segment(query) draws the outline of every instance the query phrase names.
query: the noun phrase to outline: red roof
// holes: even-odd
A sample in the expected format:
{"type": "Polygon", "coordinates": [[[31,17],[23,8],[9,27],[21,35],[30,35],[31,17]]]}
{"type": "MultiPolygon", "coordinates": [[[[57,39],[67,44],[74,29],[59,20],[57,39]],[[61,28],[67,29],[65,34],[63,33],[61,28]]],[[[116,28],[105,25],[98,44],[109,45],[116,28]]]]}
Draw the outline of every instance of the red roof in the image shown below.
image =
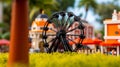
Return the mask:
{"type": "Polygon", "coordinates": [[[104,41],[100,43],[100,45],[105,46],[120,46],[120,41],[119,43],[116,39],[116,41],[104,41]]]}
{"type": "Polygon", "coordinates": [[[85,38],[82,43],[83,44],[85,45],[90,44],[95,44],[95,42],[90,38],[85,38]]]}
{"type": "Polygon", "coordinates": [[[79,43],[80,39],[81,38],[77,38],[74,40],[69,42],[70,46],[71,45],[78,43],[79,43]]]}
{"type": "Polygon", "coordinates": [[[1,39],[0,41],[0,45],[9,45],[11,43],[9,41],[5,39],[1,39]]]}
{"type": "Polygon", "coordinates": [[[96,38],[92,40],[97,44],[99,44],[103,41],[100,39],[96,38]]]}
{"type": "MultiPolygon", "coordinates": [[[[103,41],[101,40],[96,38],[94,39],[89,38],[85,38],[82,43],[84,45],[91,44],[95,44],[93,45],[98,44],[103,41]]],[[[74,40],[69,42],[70,45],[72,45],[76,43],[79,43],[80,39],[81,38],[78,38],[74,40]],[[74,42],[73,43],[73,41],[74,41],[74,42]]]]}

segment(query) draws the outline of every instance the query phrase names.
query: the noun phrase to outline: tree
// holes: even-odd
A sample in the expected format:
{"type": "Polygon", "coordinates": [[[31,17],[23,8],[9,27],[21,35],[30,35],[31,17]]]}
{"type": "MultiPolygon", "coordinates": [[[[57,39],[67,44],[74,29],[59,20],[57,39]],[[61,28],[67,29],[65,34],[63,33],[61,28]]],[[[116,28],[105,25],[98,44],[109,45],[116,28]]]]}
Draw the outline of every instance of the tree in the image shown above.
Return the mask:
{"type": "Polygon", "coordinates": [[[112,16],[113,10],[115,9],[119,11],[120,9],[120,7],[116,5],[115,6],[113,2],[108,2],[110,3],[106,3],[98,4],[98,6],[96,10],[96,12],[99,16],[97,19],[97,21],[101,22],[102,24],[103,20],[108,19],[110,19],[112,16]]]}
{"type": "Polygon", "coordinates": [[[1,5],[3,9],[2,8],[3,12],[2,10],[3,14],[2,18],[3,16],[2,21],[1,23],[0,21],[0,28],[1,30],[0,35],[0,39],[8,39],[9,41],[10,35],[10,31],[9,33],[10,27],[10,14],[11,10],[10,6],[11,2],[10,0],[2,0],[0,1],[2,5],[1,5]]]}
{"type": "Polygon", "coordinates": [[[29,2],[30,10],[34,8],[35,7],[42,9],[45,9],[43,10],[48,9],[59,9],[57,8],[58,4],[56,1],[57,0],[29,0],[29,2]]]}
{"type": "Polygon", "coordinates": [[[54,13],[52,12],[61,11],[67,11],[68,6],[69,7],[73,7],[75,2],[75,0],[29,0],[30,10],[30,21],[31,23],[40,12],[39,10],[43,9],[45,11],[45,15],[46,13],[49,17],[50,15],[50,14],[54,13]]]}
{"type": "Polygon", "coordinates": [[[12,24],[11,29],[11,30],[10,34],[11,32],[10,42],[10,46],[9,55],[7,67],[18,67],[18,66],[15,65],[18,64],[19,64],[19,67],[24,67],[29,67],[29,56],[28,52],[29,48],[28,39],[28,0],[14,0],[12,4],[12,10],[11,14],[12,12],[11,17],[12,17],[11,20],[11,26],[12,24]]]}
{"type": "Polygon", "coordinates": [[[86,12],[84,19],[88,18],[87,17],[87,16],[89,9],[92,9],[94,12],[97,7],[97,4],[95,0],[80,0],[78,7],[84,7],[85,9],[85,14],[86,12]]]}
{"type": "Polygon", "coordinates": [[[60,8],[57,8],[59,4],[58,4],[56,0],[29,0],[30,14],[29,13],[30,22],[34,20],[37,14],[38,15],[39,14],[41,9],[43,9],[45,12],[45,14],[49,15],[54,11],[56,11],[60,8]]]}
{"type": "Polygon", "coordinates": [[[9,25],[7,23],[1,22],[0,23],[0,27],[2,31],[1,31],[0,35],[0,39],[8,39],[9,41],[10,36],[10,32],[8,31],[9,29],[9,25]]]}
{"type": "Polygon", "coordinates": [[[75,0],[57,0],[57,1],[59,4],[59,10],[62,11],[67,11],[68,6],[69,7],[73,7],[75,2],[75,0]]]}
{"type": "Polygon", "coordinates": [[[11,4],[6,4],[8,5],[2,7],[4,8],[3,11],[3,22],[9,24],[10,26],[11,13],[10,15],[11,11],[11,4]]]}

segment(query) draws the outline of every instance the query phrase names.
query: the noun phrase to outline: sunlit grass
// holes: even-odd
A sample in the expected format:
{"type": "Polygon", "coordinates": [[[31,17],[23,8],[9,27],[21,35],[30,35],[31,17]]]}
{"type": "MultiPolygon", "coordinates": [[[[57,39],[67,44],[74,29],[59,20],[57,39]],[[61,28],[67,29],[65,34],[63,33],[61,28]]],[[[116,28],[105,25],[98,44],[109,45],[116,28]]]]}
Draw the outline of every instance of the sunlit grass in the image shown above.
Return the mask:
{"type": "Polygon", "coordinates": [[[49,54],[44,53],[42,54],[31,54],[30,59],[30,61],[31,67],[33,66],[38,67],[42,66],[40,67],[120,67],[119,61],[120,63],[120,57],[115,56],[111,56],[99,54],[92,54],[88,55],[84,54],[70,53],[63,53],[65,54],[61,53],[57,53],[49,54]],[[33,58],[38,58],[36,59],[33,58]]]}
{"type": "MultiPolygon", "coordinates": [[[[31,54],[30,55],[30,60],[29,58],[30,62],[30,67],[120,67],[120,56],[118,57],[119,56],[106,55],[98,54],[100,53],[86,55],[86,54],[70,53],[53,53],[49,54],[45,53],[33,53],[31,54]]],[[[8,54],[0,54],[0,67],[6,67],[7,60],[8,56],[8,54]]]]}

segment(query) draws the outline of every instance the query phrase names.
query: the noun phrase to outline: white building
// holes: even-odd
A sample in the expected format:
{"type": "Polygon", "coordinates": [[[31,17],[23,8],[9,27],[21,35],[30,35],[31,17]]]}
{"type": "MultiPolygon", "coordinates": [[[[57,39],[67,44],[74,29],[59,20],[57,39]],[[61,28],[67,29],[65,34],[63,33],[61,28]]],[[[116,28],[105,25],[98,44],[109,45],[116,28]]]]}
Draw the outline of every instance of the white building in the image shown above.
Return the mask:
{"type": "MultiPolygon", "coordinates": [[[[39,16],[33,21],[31,26],[31,30],[29,30],[29,36],[32,40],[31,45],[32,43],[31,48],[35,49],[39,49],[40,43],[42,40],[41,36],[42,38],[42,30],[48,18],[47,15],[43,14],[39,14],[41,15],[37,15],[39,16]]],[[[53,34],[54,32],[49,30],[46,32],[50,32],[47,34],[53,34]]],[[[53,28],[52,24],[48,24],[50,25],[47,27],[52,28],[53,28]]]]}
{"type": "Polygon", "coordinates": [[[119,50],[120,46],[120,12],[118,12],[115,10],[114,9],[112,16],[112,18],[111,19],[107,19],[103,21],[104,23],[104,34],[105,32],[104,36],[104,40],[105,40],[102,44],[101,42],[102,47],[101,45],[101,50],[102,54],[104,52],[109,52],[113,50],[113,49],[118,52],[115,54],[119,55],[120,53],[120,48],[119,50]]]}

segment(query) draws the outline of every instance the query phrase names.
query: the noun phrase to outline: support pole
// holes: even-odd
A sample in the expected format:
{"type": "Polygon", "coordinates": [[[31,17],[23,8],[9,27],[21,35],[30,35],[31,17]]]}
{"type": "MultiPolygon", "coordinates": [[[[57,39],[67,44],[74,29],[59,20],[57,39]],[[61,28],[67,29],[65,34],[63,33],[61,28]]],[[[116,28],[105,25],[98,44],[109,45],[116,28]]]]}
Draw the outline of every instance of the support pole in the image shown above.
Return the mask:
{"type": "Polygon", "coordinates": [[[29,62],[28,47],[29,49],[28,40],[28,0],[12,0],[12,13],[11,17],[12,15],[11,24],[11,32],[10,43],[10,47],[8,61],[7,67],[24,67],[22,66],[26,67],[29,67],[29,62]],[[17,66],[15,65],[18,64],[17,66]]]}
{"type": "Polygon", "coordinates": [[[119,56],[119,46],[117,46],[117,56],[119,56]]]}
{"type": "Polygon", "coordinates": [[[103,46],[101,46],[101,54],[103,54],[103,46]]]}

